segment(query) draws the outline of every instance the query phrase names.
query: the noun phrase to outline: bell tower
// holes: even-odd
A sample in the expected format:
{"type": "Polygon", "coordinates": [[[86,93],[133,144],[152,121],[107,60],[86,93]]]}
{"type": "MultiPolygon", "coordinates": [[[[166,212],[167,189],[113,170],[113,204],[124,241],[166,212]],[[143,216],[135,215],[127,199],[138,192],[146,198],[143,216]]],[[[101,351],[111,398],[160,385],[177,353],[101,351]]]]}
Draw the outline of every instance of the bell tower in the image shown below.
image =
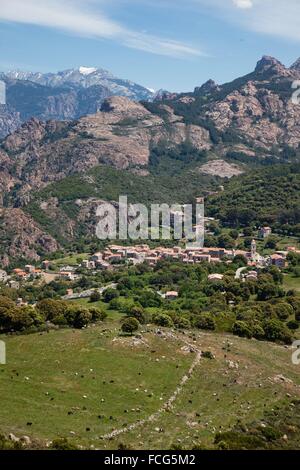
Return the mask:
{"type": "Polygon", "coordinates": [[[253,239],[251,243],[251,258],[254,262],[255,261],[257,253],[257,245],[255,240],[253,239]]]}

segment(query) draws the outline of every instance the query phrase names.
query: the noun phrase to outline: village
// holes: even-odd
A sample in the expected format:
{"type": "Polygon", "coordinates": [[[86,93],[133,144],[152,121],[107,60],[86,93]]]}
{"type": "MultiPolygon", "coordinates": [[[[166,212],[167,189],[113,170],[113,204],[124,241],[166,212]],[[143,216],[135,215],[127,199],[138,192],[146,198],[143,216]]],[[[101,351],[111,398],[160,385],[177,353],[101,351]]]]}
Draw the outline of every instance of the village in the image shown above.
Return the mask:
{"type": "MultiPolygon", "coordinates": [[[[204,262],[214,264],[225,262],[230,265],[237,256],[244,258],[247,262],[247,267],[241,268],[236,272],[236,279],[247,280],[257,280],[258,270],[270,266],[275,266],[281,270],[288,266],[287,258],[289,253],[300,253],[295,247],[291,246],[284,251],[279,250],[265,256],[258,254],[257,243],[254,238],[251,243],[251,249],[247,251],[238,249],[228,249],[217,247],[206,247],[180,246],[166,247],[160,246],[152,248],[147,244],[140,244],[129,246],[111,244],[101,251],[92,254],[74,265],[55,266],[54,261],[44,260],[37,266],[28,264],[23,268],[14,268],[10,274],[0,269],[0,282],[12,288],[18,289],[25,282],[41,278],[46,283],[56,280],[73,282],[81,276],[78,270],[83,269],[92,273],[104,270],[115,270],[122,265],[136,265],[144,263],[152,267],[162,260],[171,260],[192,265],[204,262]]],[[[272,232],[271,227],[262,227],[258,233],[260,239],[266,239],[272,232]]],[[[222,274],[214,273],[209,276],[209,281],[218,281],[222,279],[222,274]]],[[[72,297],[73,293],[71,288],[67,293],[67,297],[72,297]]]]}

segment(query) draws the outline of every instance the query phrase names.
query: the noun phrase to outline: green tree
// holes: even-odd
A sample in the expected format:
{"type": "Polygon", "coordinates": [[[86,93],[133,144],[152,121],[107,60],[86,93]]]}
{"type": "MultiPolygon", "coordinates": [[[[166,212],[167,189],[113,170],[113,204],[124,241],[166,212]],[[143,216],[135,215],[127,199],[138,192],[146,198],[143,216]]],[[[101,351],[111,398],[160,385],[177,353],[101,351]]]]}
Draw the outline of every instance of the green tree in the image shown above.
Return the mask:
{"type": "Polygon", "coordinates": [[[108,288],[103,293],[103,298],[104,302],[108,303],[112,300],[119,297],[120,294],[119,293],[116,289],[108,288]]]}
{"type": "Polygon", "coordinates": [[[168,315],[163,313],[158,312],[154,314],[152,319],[153,323],[162,327],[172,327],[174,326],[172,318],[168,315]]]}
{"type": "Polygon", "coordinates": [[[98,293],[100,292],[96,290],[94,291],[93,291],[90,297],[90,302],[93,303],[100,301],[101,297],[100,293],[98,293]]]}
{"type": "Polygon", "coordinates": [[[251,327],[247,322],[241,321],[237,321],[233,324],[232,329],[233,334],[241,337],[250,338],[248,339],[252,338],[253,334],[253,331],[251,327]]]}
{"type": "Polygon", "coordinates": [[[129,309],[128,314],[129,317],[133,317],[137,319],[140,324],[142,324],[146,323],[146,317],[144,309],[140,306],[135,305],[129,309]]]}
{"type": "Polygon", "coordinates": [[[203,314],[198,315],[196,319],[194,321],[194,326],[197,328],[205,330],[210,330],[212,331],[216,329],[216,325],[215,321],[212,317],[211,314],[201,313],[203,314]]]}
{"type": "Polygon", "coordinates": [[[275,319],[272,319],[264,321],[265,338],[270,341],[276,342],[277,341],[283,342],[287,344],[291,344],[292,340],[292,336],[288,329],[287,328],[280,320],[275,319]]]}
{"type": "Polygon", "coordinates": [[[133,317],[128,317],[123,320],[121,327],[122,332],[132,334],[137,331],[139,327],[139,323],[137,319],[133,317]]]}

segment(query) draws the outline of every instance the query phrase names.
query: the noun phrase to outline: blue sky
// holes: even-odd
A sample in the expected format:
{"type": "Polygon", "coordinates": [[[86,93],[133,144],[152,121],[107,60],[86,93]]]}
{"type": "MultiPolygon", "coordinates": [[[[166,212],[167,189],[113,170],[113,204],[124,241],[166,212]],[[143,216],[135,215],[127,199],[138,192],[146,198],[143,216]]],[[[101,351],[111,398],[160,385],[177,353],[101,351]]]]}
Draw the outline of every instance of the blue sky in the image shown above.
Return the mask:
{"type": "Polygon", "coordinates": [[[128,78],[153,89],[165,88],[174,91],[189,91],[210,78],[222,83],[252,71],[258,59],[265,54],[272,55],[289,65],[300,56],[300,0],[71,0],[0,0],[0,70],[20,69],[45,72],[61,70],[80,66],[98,66],[109,70],[119,77],[128,78]]]}

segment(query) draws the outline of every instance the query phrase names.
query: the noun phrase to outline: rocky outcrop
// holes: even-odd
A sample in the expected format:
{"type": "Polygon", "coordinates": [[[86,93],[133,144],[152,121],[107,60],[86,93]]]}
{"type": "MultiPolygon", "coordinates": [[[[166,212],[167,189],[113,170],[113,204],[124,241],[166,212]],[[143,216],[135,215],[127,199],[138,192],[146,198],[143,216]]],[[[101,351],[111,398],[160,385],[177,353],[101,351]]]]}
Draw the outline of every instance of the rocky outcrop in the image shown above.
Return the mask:
{"type": "Polygon", "coordinates": [[[13,132],[21,125],[22,121],[19,113],[14,111],[11,107],[6,105],[0,104],[0,139],[4,138],[4,137],[13,132]]]}
{"type": "Polygon", "coordinates": [[[200,87],[197,87],[194,89],[194,93],[197,94],[205,94],[210,93],[213,91],[219,90],[220,88],[216,83],[214,80],[211,79],[206,82],[200,87]]]}
{"type": "Polygon", "coordinates": [[[7,266],[12,259],[24,258],[34,260],[40,260],[40,253],[49,253],[57,251],[59,247],[57,241],[48,234],[43,231],[32,218],[20,209],[0,209],[0,236],[6,240],[5,245],[2,243],[0,250],[0,262],[2,266],[7,266]]]}
{"type": "Polygon", "coordinates": [[[258,61],[255,71],[255,73],[260,74],[264,74],[267,72],[275,75],[279,75],[283,76],[287,73],[287,69],[285,67],[280,61],[273,57],[269,56],[263,56],[261,60],[258,61]]]}
{"type": "Polygon", "coordinates": [[[104,102],[99,113],[81,118],[79,121],[71,122],[49,121],[45,123],[33,118],[14,133],[6,138],[2,145],[2,175],[9,175],[10,185],[19,182],[21,187],[14,197],[20,206],[28,202],[27,194],[33,189],[39,189],[52,182],[76,173],[82,174],[89,169],[100,164],[105,164],[120,169],[147,167],[149,160],[151,147],[156,145],[161,141],[167,141],[171,147],[180,144],[188,139],[194,147],[200,150],[210,148],[211,144],[208,131],[198,126],[185,124],[182,118],[175,115],[172,109],[164,105],[164,118],[151,113],[140,103],[133,102],[123,97],[111,97],[104,102]]]}
{"type": "Polygon", "coordinates": [[[227,162],[223,160],[213,160],[209,162],[208,162],[200,167],[199,168],[199,172],[205,174],[216,176],[218,176],[222,178],[232,178],[233,176],[237,176],[243,173],[243,171],[238,165],[234,164],[230,164],[227,162]]]}

